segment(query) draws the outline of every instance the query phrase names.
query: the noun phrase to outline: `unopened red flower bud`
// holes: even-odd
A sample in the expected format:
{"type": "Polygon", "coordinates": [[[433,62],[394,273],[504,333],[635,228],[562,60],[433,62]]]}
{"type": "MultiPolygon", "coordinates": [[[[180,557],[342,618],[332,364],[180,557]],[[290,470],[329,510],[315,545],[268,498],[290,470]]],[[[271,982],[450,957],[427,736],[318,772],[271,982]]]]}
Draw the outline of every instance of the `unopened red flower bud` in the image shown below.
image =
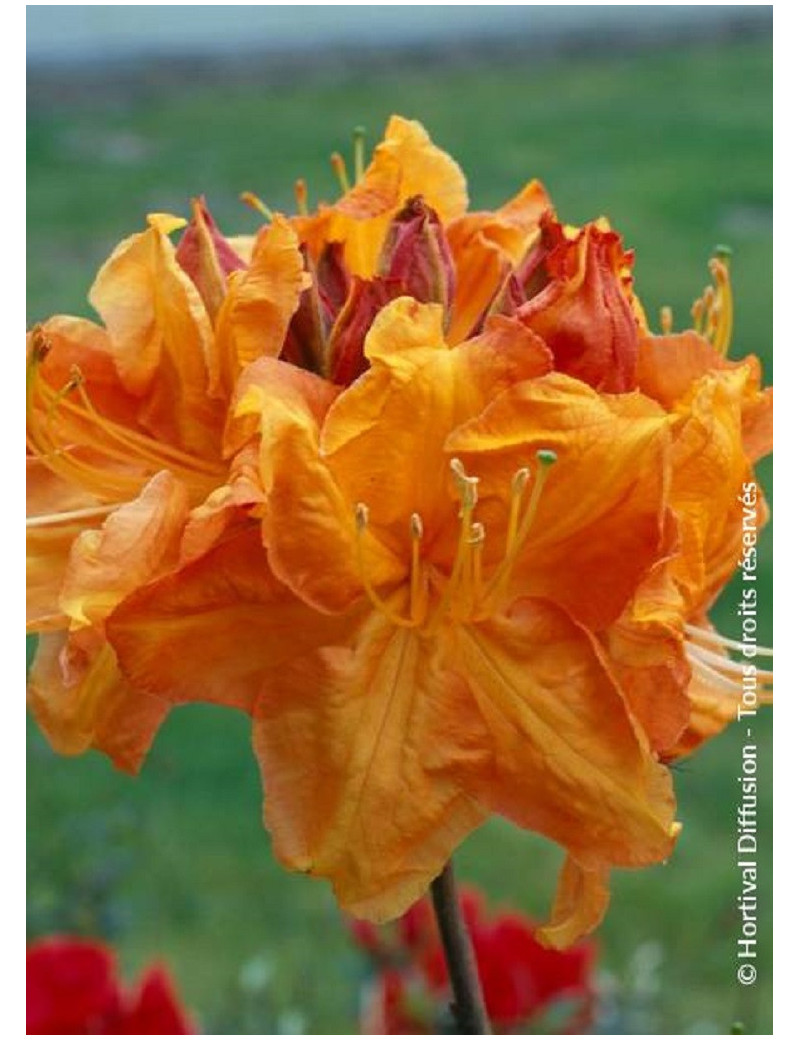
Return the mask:
{"type": "Polygon", "coordinates": [[[379,269],[386,278],[396,280],[401,284],[403,293],[413,296],[422,303],[438,302],[448,311],[454,295],[455,271],[452,257],[440,219],[434,210],[426,204],[421,195],[409,199],[390,225],[383,247],[379,269]]]}

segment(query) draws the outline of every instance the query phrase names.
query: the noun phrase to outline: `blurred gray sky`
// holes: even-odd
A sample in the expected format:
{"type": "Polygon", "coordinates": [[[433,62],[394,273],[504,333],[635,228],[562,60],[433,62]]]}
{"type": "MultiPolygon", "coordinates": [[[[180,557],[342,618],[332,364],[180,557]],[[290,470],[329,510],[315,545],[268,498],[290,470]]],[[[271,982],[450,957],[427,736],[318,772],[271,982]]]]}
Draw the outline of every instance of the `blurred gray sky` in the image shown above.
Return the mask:
{"type": "Polygon", "coordinates": [[[581,6],[237,6],[207,5],[73,6],[27,5],[27,51],[30,68],[74,62],[104,63],[144,56],[203,54],[229,55],[238,52],[297,50],[307,47],[434,44],[473,40],[486,36],[568,37],[572,32],[613,32],[615,26],[654,37],[677,28],[708,27],[760,13],[767,19],[772,8],[767,5],[581,6]]]}

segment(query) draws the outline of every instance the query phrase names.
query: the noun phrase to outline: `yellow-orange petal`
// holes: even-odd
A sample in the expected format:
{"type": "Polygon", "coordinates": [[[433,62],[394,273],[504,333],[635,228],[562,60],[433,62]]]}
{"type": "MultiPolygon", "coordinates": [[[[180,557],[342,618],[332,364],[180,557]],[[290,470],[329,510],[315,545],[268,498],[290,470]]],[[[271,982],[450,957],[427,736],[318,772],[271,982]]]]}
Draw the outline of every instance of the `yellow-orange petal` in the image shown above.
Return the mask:
{"type": "Polygon", "coordinates": [[[643,337],[639,344],[637,366],[637,380],[641,390],[670,410],[691,391],[694,384],[711,373],[723,374],[737,371],[747,373],[740,384],[741,404],[741,428],[745,451],[752,464],[772,450],[772,388],[761,390],[761,365],[757,357],[750,355],[740,361],[723,357],[704,337],[691,330],[671,335],[643,337]]]}
{"type": "MultiPolygon", "coordinates": [[[[511,588],[519,595],[541,596],[563,605],[574,617],[594,630],[606,627],[618,616],[638,583],[662,554],[670,420],[636,395],[617,395],[609,399],[570,377],[555,373],[515,385],[497,397],[478,418],[454,430],[445,445],[447,451],[463,459],[468,471],[479,477],[481,493],[507,503],[512,480],[518,468],[535,466],[537,449],[554,450],[558,459],[550,468],[529,536],[511,573],[511,588]]],[[[487,540],[487,558],[496,551],[487,540]]]]}
{"type": "Polygon", "coordinates": [[[61,754],[75,755],[93,747],[106,753],[118,768],[133,773],[138,770],[169,707],[167,703],[153,696],[133,689],[121,678],[113,651],[107,642],[90,636],[89,641],[62,633],[45,633],[40,637],[29,680],[28,701],[37,722],[53,748],[61,754]]]}
{"type": "Polygon", "coordinates": [[[456,343],[468,337],[501,288],[505,276],[519,263],[538,235],[541,216],[551,208],[551,202],[544,188],[538,180],[531,180],[517,195],[495,212],[482,212],[466,214],[453,221],[446,231],[456,270],[456,290],[448,336],[449,342],[456,343]]]}
{"type": "Polygon", "coordinates": [[[685,617],[685,602],[670,575],[669,560],[658,563],[641,583],[621,616],[602,637],[612,669],[629,706],[655,752],[664,752],[676,743],[689,723],[690,703],[687,688],[692,674],[683,647],[683,624],[685,617]]]}
{"type": "Polygon", "coordinates": [[[278,858],[289,868],[331,880],[341,906],[360,917],[383,920],[397,916],[421,896],[459,842],[487,816],[469,793],[470,778],[485,768],[487,752],[482,721],[474,711],[462,680],[448,670],[439,643],[423,640],[415,631],[396,629],[374,614],[360,631],[353,647],[330,647],[302,657],[277,669],[266,681],[254,716],[254,745],[261,768],[265,793],[264,812],[278,858]]]}
{"type": "MultiPolygon", "coordinates": [[[[695,381],[686,395],[674,406],[675,422],[671,455],[672,478],[669,503],[677,514],[682,547],[670,566],[670,573],[685,595],[689,614],[706,608],[731,575],[741,555],[743,504],[740,498],[743,486],[752,480],[751,465],[745,453],[741,433],[742,398],[749,376],[746,368],[740,367],[706,374],[695,381]]],[[[758,494],[758,503],[751,516],[755,526],[760,527],[767,518],[762,496],[758,494]]]]}
{"type": "Polygon", "coordinates": [[[189,512],[189,499],[186,487],[166,470],[152,478],[135,500],[119,507],[96,529],[85,530],[73,543],[58,603],[74,628],[101,623],[119,602],[134,589],[157,576],[160,569],[177,554],[180,536],[189,512]]]}
{"type": "Polygon", "coordinates": [[[134,593],[118,606],[107,622],[107,634],[117,653],[122,671],[135,687],[158,695],[171,702],[208,701],[250,711],[266,671],[292,657],[341,638],[346,620],[314,614],[272,575],[256,523],[246,527],[237,527],[204,555],[134,593]]]}
{"type": "Polygon", "coordinates": [[[609,872],[607,868],[585,869],[568,855],[565,860],[560,873],[557,891],[549,920],[536,930],[536,937],[543,945],[559,949],[566,949],[596,928],[605,915],[610,898],[609,883],[609,872]]]}
{"type": "Polygon", "coordinates": [[[226,295],[216,322],[216,353],[218,366],[212,383],[230,394],[243,368],[262,356],[276,357],[280,354],[291,319],[297,309],[301,294],[310,284],[295,232],[283,217],[276,214],[270,224],[261,230],[257,236],[248,269],[230,274],[226,295]]]}
{"type": "Polygon", "coordinates": [[[619,689],[613,684],[591,638],[558,608],[539,600],[519,601],[507,616],[459,629],[459,670],[470,687],[487,729],[493,764],[483,797],[488,808],[561,844],[586,869],[599,870],[608,865],[640,866],[665,859],[673,846],[675,802],[669,770],[658,764],[632,719],[619,689]]]}
{"type": "MultiPolygon", "coordinates": [[[[232,446],[256,434],[259,442],[259,478],[264,500],[259,512],[263,519],[263,537],[275,575],[307,603],[323,611],[344,610],[364,594],[363,583],[358,564],[354,503],[347,502],[320,453],[320,425],[340,389],[310,373],[303,372],[281,361],[265,358],[247,368],[240,381],[235,419],[229,427],[227,439],[232,446]]],[[[368,532],[365,539],[370,566],[387,579],[396,578],[402,573],[392,555],[368,532]]]]}
{"type": "Polygon", "coordinates": [[[26,577],[28,631],[37,632],[66,627],[68,622],[59,605],[59,598],[73,541],[87,528],[101,524],[109,512],[97,500],[82,489],[53,474],[40,458],[29,456],[26,461],[27,471],[26,577]]]}
{"type": "Polygon", "coordinates": [[[109,348],[125,389],[142,400],[137,418],[152,433],[205,459],[217,457],[224,411],[209,393],[214,347],[212,328],[201,295],[175,259],[175,250],[166,233],[167,223],[153,217],[147,231],[133,235],[118,246],[100,270],[88,297],[102,318],[110,336],[109,348]]]}
{"type": "Polygon", "coordinates": [[[319,239],[321,230],[327,241],[344,241],[345,257],[351,274],[367,279],[376,273],[379,255],[392,216],[411,197],[421,195],[426,203],[435,210],[444,224],[466,212],[468,199],[464,175],[455,161],[434,144],[420,123],[392,115],[387,125],[383,140],[375,150],[373,159],[356,185],[331,209],[324,211],[322,228],[316,221],[311,236],[319,239]]]}

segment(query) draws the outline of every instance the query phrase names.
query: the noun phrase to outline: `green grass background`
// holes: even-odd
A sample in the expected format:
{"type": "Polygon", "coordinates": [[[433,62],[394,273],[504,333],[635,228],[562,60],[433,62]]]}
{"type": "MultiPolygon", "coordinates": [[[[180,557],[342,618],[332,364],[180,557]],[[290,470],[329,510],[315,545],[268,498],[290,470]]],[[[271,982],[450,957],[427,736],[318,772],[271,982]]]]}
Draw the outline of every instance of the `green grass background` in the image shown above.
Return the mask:
{"type": "MultiPolygon", "coordinates": [[[[291,208],[294,178],[306,176],[313,199],[336,195],[326,156],[347,147],[353,125],[363,123],[375,141],[392,111],[418,118],[466,170],[473,206],[494,207],[534,175],[545,181],[562,217],[575,224],[605,213],[636,250],[636,286],[654,322],[661,303],[672,304],[679,325],[707,279],[706,260],[719,240],[734,247],[735,355],[757,352],[771,373],[771,52],[766,39],[616,55],[588,55],[557,63],[537,60],[419,67],[333,77],[300,75],[279,85],[238,84],[97,92],[68,104],[31,105],[28,138],[28,318],[33,321],[57,312],[90,314],[85,295],[97,267],[117,241],[140,227],[147,210],[187,211],[188,197],[203,192],[226,232],[249,231],[257,221],[237,200],[240,189],[256,190],[274,209],[291,208]]],[[[118,774],[95,753],[74,761],[53,756],[33,725],[29,729],[29,880],[30,932],[70,927],[114,934],[128,972],[158,955],[167,960],[208,1032],[291,1030],[295,1011],[309,1033],[353,1032],[361,970],[326,885],[284,873],[274,862],[260,820],[260,791],[245,718],[203,705],[174,711],[138,779],[118,774]],[[242,985],[241,968],[255,957],[269,979],[259,990],[253,964],[242,985]]],[[[735,808],[743,732],[737,726],[675,771],[684,833],[668,865],[615,876],[612,908],[598,934],[604,968],[615,974],[638,1032],[727,1032],[737,1019],[750,1034],[771,1032],[771,722],[768,711],[757,720],[760,774],[759,980],[749,989],[736,984],[735,808]],[[642,963],[662,956],[653,986],[642,980],[642,963]]],[[[542,914],[553,888],[558,851],[497,819],[470,838],[456,856],[459,876],[484,885],[492,900],[542,914]]],[[[768,533],[760,545],[760,640],[771,638],[771,553],[768,533]]],[[[735,583],[715,614],[721,629],[736,637],[735,583]]],[[[769,490],[770,470],[759,471],[769,490]]]]}

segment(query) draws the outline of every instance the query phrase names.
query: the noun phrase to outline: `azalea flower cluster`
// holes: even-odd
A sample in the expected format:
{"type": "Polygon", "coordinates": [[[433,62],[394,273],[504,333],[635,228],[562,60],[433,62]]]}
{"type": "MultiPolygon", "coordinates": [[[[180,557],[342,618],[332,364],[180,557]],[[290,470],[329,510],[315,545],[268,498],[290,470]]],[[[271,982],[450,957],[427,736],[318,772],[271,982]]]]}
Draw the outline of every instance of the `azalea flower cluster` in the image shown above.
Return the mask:
{"type": "Polygon", "coordinates": [[[202,200],[194,200],[190,222],[162,213],[117,247],[98,273],[89,297],[103,324],[60,315],[32,328],[27,343],[29,486],[29,628],[40,636],[29,689],[31,708],[54,748],[68,754],[98,747],[122,769],[137,770],[170,706],[200,699],[249,713],[275,855],[290,869],[329,879],[343,908],[374,921],[396,917],[417,900],[463,838],[496,812],[561,844],[566,854],[551,919],[538,933],[549,944],[567,946],[604,916],[610,868],[642,867],[668,858],[679,831],[669,762],[692,750],[735,718],[742,668],[707,618],[709,607],[736,568],[741,540],[741,489],[771,444],[771,404],[756,357],[728,360],[733,318],[729,258],[711,260],[712,284],[693,309],[693,328],[673,333],[668,313],[653,333],[633,289],[633,256],[604,218],[576,228],[560,221],[544,188],[534,179],[496,212],[468,211],[464,174],[416,122],[394,116],[367,166],[359,138],[352,187],[341,159],[342,196],[312,212],[300,181],[296,216],[269,213],[255,237],[223,236],[202,200]]]}
{"type": "Polygon", "coordinates": [[[31,1035],[127,1034],[152,1035],[178,1035],[195,1033],[195,1029],[176,996],[173,985],[166,971],[157,965],[148,969],[134,989],[127,989],[118,978],[114,952],[102,943],[87,939],[57,936],[38,940],[27,948],[27,965],[26,1034],[31,1035]]]}
{"type": "MultiPolygon", "coordinates": [[[[584,1033],[591,1024],[595,996],[592,979],[595,949],[588,939],[565,951],[544,948],[535,938],[535,922],[517,912],[489,913],[479,890],[465,887],[459,891],[459,901],[474,950],[479,977],[493,1033],[559,1032],[584,1033]]],[[[430,902],[420,900],[393,924],[379,928],[366,921],[353,921],[350,929],[356,942],[368,956],[376,975],[365,993],[360,1030],[366,1035],[386,1035],[442,1033],[448,1020],[449,984],[445,958],[430,902]]]]}

